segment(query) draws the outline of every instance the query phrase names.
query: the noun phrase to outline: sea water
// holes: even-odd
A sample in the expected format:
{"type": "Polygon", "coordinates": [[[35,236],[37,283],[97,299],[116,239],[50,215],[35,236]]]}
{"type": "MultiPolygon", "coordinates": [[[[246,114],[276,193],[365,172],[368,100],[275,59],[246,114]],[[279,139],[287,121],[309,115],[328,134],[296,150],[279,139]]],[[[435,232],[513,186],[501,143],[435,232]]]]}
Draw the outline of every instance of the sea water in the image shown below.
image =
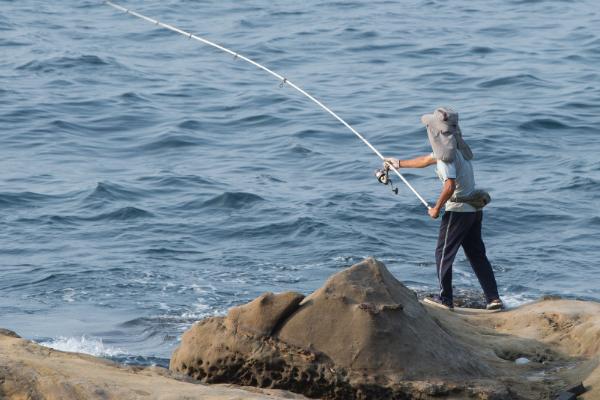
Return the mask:
{"type": "MultiPolygon", "coordinates": [[[[322,285],[327,277],[369,256],[376,256],[405,284],[422,293],[437,290],[434,250],[439,222],[429,219],[425,208],[402,183],[397,197],[372,176],[381,161],[346,128],[289,87],[245,62],[120,12],[97,1],[1,1],[0,7],[0,326],[58,349],[87,352],[130,362],[166,364],[183,331],[202,317],[219,314],[266,291],[295,290],[307,294],[322,285]]],[[[445,104],[459,111],[463,133],[474,152],[477,185],[490,191],[494,201],[484,211],[484,237],[504,300],[513,307],[546,294],[600,301],[600,155],[600,14],[595,1],[332,1],[274,2],[262,0],[197,2],[171,1],[126,1],[123,5],[234,49],[281,73],[338,112],[385,155],[406,158],[430,152],[419,116],[445,104]]],[[[429,202],[434,202],[441,187],[432,170],[405,170],[407,178],[429,202]]],[[[457,289],[478,294],[479,286],[462,251],[455,262],[454,283],[457,289]]]]}

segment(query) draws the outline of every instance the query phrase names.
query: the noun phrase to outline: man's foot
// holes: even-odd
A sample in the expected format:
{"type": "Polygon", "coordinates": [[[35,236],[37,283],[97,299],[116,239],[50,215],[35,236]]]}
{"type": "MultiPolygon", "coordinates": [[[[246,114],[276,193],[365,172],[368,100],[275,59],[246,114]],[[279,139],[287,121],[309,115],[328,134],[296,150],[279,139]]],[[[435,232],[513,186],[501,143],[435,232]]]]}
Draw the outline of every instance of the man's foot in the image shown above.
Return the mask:
{"type": "Polygon", "coordinates": [[[499,310],[504,308],[504,306],[503,302],[499,299],[496,299],[491,301],[486,305],[486,309],[489,310],[499,310]]]}
{"type": "Polygon", "coordinates": [[[452,302],[449,302],[443,299],[438,295],[432,295],[434,296],[429,296],[424,298],[423,302],[434,306],[448,310],[453,310],[454,308],[452,302]]]}

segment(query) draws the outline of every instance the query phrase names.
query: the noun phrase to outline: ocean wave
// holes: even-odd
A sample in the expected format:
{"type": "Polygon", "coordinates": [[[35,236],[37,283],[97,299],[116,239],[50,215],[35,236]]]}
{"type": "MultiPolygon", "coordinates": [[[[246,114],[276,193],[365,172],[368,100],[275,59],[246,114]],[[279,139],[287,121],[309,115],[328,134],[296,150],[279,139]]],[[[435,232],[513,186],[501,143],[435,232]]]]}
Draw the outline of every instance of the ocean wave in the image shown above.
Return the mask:
{"type": "Polygon", "coordinates": [[[140,151],[151,152],[159,151],[162,152],[171,149],[178,149],[184,147],[188,147],[197,146],[206,143],[206,140],[196,136],[181,134],[166,134],[158,139],[138,147],[136,148],[140,151]]]}
{"type": "Polygon", "coordinates": [[[289,149],[290,152],[298,155],[319,154],[321,154],[305,146],[298,144],[292,145],[289,149]]]}
{"type": "Polygon", "coordinates": [[[132,355],[119,355],[113,356],[106,357],[118,363],[127,365],[144,366],[158,366],[167,369],[169,368],[170,359],[166,358],[150,356],[132,355]]]}
{"type": "Polygon", "coordinates": [[[0,195],[0,206],[5,207],[37,207],[41,206],[45,203],[50,200],[59,200],[63,197],[59,196],[53,196],[47,195],[31,192],[2,192],[0,195]]]}
{"type": "Polygon", "coordinates": [[[241,208],[248,207],[256,203],[263,202],[266,200],[261,197],[253,193],[241,192],[226,192],[201,203],[201,207],[220,208],[238,209],[241,208]]]}
{"type": "Polygon", "coordinates": [[[587,192],[600,192],[600,180],[598,180],[588,176],[574,176],[568,184],[561,185],[559,190],[564,191],[568,191],[579,190],[587,192]]]}
{"type": "Polygon", "coordinates": [[[575,110],[588,109],[597,109],[598,107],[598,103],[590,101],[591,102],[586,102],[580,99],[576,101],[565,102],[561,105],[566,108],[570,108],[575,110]]]}
{"type": "Polygon", "coordinates": [[[278,178],[278,177],[268,174],[261,174],[257,176],[257,180],[261,182],[278,183],[286,183],[286,181],[278,178]]]}
{"type": "Polygon", "coordinates": [[[0,31],[11,31],[15,29],[15,25],[14,24],[4,20],[0,20],[0,31]]]}
{"type": "Polygon", "coordinates": [[[123,328],[129,332],[131,341],[142,342],[158,338],[159,342],[173,342],[177,340],[177,337],[173,335],[165,335],[165,332],[180,332],[186,329],[194,323],[204,318],[218,314],[216,310],[203,303],[196,303],[193,310],[180,310],[180,312],[173,311],[169,314],[165,314],[134,318],[126,321],[119,324],[119,328],[123,328]]]}
{"type": "Polygon", "coordinates": [[[150,254],[159,255],[174,256],[183,254],[187,255],[194,254],[203,254],[203,251],[184,249],[169,248],[163,247],[159,247],[157,248],[152,248],[145,251],[145,253],[150,254]]]}
{"type": "Polygon", "coordinates": [[[292,134],[299,139],[324,139],[322,138],[328,139],[333,136],[331,133],[324,130],[311,128],[304,128],[292,134]]]}
{"type": "MultiPolygon", "coordinates": [[[[375,52],[380,53],[385,52],[389,52],[393,50],[404,48],[406,46],[401,42],[391,43],[378,45],[374,44],[367,44],[365,45],[348,47],[346,50],[352,52],[362,53],[369,52],[375,52]]],[[[434,50],[430,49],[423,50],[424,54],[429,54],[434,50]]]]}
{"type": "Polygon", "coordinates": [[[283,236],[300,237],[304,238],[315,234],[318,236],[326,236],[329,226],[328,224],[309,217],[301,217],[290,221],[273,223],[269,223],[261,226],[242,229],[231,233],[235,236],[241,235],[243,237],[273,236],[281,238],[283,236]]]}
{"type": "Polygon", "coordinates": [[[112,63],[96,55],[81,55],[74,57],[69,57],[65,56],[59,57],[54,57],[43,60],[32,60],[17,67],[16,69],[33,72],[50,72],[67,69],[91,67],[100,67],[108,65],[112,63]]]}
{"type": "Polygon", "coordinates": [[[135,219],[146,218],[150,218],[154,216],[153,214],[145,210],[136,207],[128,206],[129,207],[124,207],[114,211],[97,215],[92,217],[86,217],[80,218],[81,220],[92,221],[125,221],[135,219]]]}
{"type": "Polygon", "coordinates": [[[107,182],[99,182],[91,193],[85,197],[84,202],[95,201],[115,201],[117,200],[128,201],[140,199],[144,195],[142,191],[130,189],[123,186],[107,182]]]}
{"type": "Polygon", "coordinates": [[[122,95],[117,96],[128,103],[132,103],[149,102],[150,100],[136,92],[129,91],[124,93],[120,94],[122,95]]]}
{"type": "Polygon", "coordinates": [[[19,219],[18,222],[32,222],[45,220],[54,224],[61,224],[72,225],[81,222],[119,221],[127,221],[154,217],[154,214],[148,211],[132,206],[127,206],[116,210],[95,215],[90,216],[72,215],[58,215],[42,216],[35,219],[19,219]]]}
{"type": "Polygon", "coordinates": [[[76,84],[72,81],[67,79],[55,79],[47,82],[46,87],[54,88],[58,87],[62,88],[72,86],[76,84]]]}
{"type": "Polygon", "coordinates": [[[523,88],[532,87],[545,87],[549,85],[543,80],[533,75],[529,74],[518,74],[516,75],[506,76],[504,77],[496,78],[479,83],[478,86],[482,88],[492,88],[502,86],[514,86],[523,88]]]}
{"type": "Polygon", "coordinates": [[[33,43],[28,42],[24,42],[16,41],[12,40],[0,39],[0,47],[17,47],[28,46],[32,44],[33,43]]]}
{"type": "Polygon", "coordinates": [[[475,46],[470,49],[471,54],[472,53],[477,54],[489,54],[494,52],[495,51],[493,48],[484,46],[475,46]]]}
{"type": "Polygon", "coordinates": [[[537,118],[526,122],[519,125],[519,128],[523,130],[541,131],[546,130],[555,130],[568,129],[569,126],[558,120],[551,118],[537,118]]]}
{"type": "Polygon", "coordinates": [[[199,187],[212,186],[216,184],[215,181],[202,177],[194,175],[182,175],[180,176],[144,176],[137,179],[140,181],[152,184],[155,188],[155,190],[166,190],[166,188],[173,189],[179,189],[186,192],[191,187],[199,187]]]}
{"type": "Polygon", "coordinates": [[[51,281],[62,280],[66,279],[66,278],[70,277],[70,274],[62,273],[52,273],[44,277],[33,281],[21,282],[15,283],[1,288],[3,289],[1,290],[14,289],[27,286],[33,286],[46,283],[51,281]]]}
{"type": "Polygon", "coordinates": [[[180,122],[177,126],[178,128],[195,131],[203,128],[203,124],[200,121],[196,120],[186,120],[182,122],[180,122]]]}
{"type": "Polygon", "coordinates": [[[272,115],[264,114],[257,114],[249,116],[236,119],[230,121],[229,124],[238,128],[242,128],[263,127],[267,126],[271,127],[282,126],[288,121],[287,118],[280,117],[272,115]]]}
{"type": "Polygon", "coordinates": [[[79,134],[87,132],[87,126],[63,120],[55,120],[50,123],[51,127],[52,125],[52,130],[55,131],[57,130],[61,132],[67,132],[75,134],[79,134]]]}
{"type": "Polygon", "coordinates": [[[38,342],[40,345],[61,351],[87,354],[99,357],[114,357],[126,354],[122,349],[110,347],[104,344],[102,338],[91,337],[86,335],[79,337],[68,337],[60,336],[56,338],[49,339],[38,342]]]}

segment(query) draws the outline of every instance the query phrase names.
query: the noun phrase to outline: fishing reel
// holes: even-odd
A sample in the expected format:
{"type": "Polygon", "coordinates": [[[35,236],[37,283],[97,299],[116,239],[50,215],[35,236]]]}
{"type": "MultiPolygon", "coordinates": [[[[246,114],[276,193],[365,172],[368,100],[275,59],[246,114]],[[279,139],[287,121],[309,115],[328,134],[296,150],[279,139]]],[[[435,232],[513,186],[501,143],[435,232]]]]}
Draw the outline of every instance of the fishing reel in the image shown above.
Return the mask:
{"type": "Polygon", "coordinates": [[[390,167],[389,164],[385,163],[384,162],[384,166],[382,168],[375,170],[374,174],[378,181],[379,182],[385,185],[389,184],[393,193],[398,194],[398,188],[394,186],[392,181],[390,177],[389,176],[389,171],[390,167]]]}

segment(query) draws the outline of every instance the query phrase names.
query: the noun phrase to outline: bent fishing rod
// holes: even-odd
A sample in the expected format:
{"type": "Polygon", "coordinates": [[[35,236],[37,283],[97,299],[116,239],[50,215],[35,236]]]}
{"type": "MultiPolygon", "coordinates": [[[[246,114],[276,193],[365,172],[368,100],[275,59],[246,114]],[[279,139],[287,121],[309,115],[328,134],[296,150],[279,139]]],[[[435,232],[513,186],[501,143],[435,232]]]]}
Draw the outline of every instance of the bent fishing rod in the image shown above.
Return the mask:
{"type": "MultiPolygon", "coordinates": [[[[312,101],[340,122],[353,133],[378,156],[381,160],[385,161],[383,155],[357,131],[343,119],[330,109],[314,97],[285,77],[249,58],[204,38],[151,18],[132,10],[121,6],[110,1],[105,1],[106,4],[118,10],[174,32],[181,34],[189,39],[193,39],[222,51],[231,55],[236,59],[240,59],[249,63],[277,78],[280,82],[280,87],[288,85],[312,101]]],[[[379,181],[385,184],[389,181],[387,177],[387,169],[391,169],[415,195],[419,199],[423,205],[429,209],[431,208],[426,201],[396,168],[388,163],[386,163],[385,174],[385,179],[380,179],[379,174],[377,177],[379,181]]],[[[377,171],[378,174],[382,171],[377,171]]]]}

